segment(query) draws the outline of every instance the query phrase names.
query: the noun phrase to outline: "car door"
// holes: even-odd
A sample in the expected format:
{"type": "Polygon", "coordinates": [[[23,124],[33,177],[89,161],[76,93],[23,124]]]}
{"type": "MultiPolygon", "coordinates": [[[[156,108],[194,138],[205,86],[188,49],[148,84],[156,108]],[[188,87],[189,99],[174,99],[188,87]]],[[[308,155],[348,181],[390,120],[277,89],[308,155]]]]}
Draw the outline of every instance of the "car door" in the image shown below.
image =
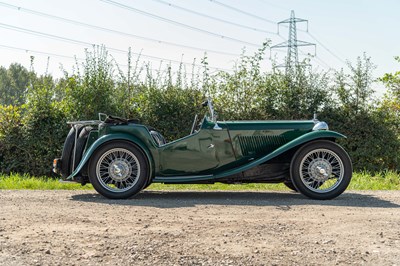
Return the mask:
{"type": "Polygon", "coordinates": [[[202,175],[210,175],[219,168],[235,160],[232,146],[227,129],[216,130],[211,128],[202,128],[199,132],[162,146],[159,153],[160,159],[159,173],[155,174],[159,176],[179,176],[202,175]]]}

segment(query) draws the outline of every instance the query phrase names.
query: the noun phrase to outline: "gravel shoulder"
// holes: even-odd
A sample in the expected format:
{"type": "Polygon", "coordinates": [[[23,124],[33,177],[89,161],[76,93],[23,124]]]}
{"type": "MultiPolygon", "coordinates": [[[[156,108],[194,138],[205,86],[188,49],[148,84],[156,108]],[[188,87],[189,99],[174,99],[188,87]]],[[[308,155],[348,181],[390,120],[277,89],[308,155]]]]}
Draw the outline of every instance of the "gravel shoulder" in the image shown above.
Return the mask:
{"type": "Polygon", "coordinates": [[[328,201],[310,200],[296,193],[288,192],[189,192],[144,191],[130,200],[108,200],[93,191],[34,191],[26,190],[16,191],[0,190],[0,265],[299,265],[347,265],[400,265],[400,191],[348,191],[336,199],[328,201]]]}

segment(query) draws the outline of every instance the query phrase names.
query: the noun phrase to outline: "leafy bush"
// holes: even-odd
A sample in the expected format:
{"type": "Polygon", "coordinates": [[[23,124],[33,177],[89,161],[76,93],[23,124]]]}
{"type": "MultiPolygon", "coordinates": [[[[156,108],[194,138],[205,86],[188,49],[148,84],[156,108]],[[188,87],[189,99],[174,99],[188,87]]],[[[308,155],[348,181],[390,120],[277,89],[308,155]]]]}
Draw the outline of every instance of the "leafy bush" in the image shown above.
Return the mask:
{"type": "Polygon", "coordinates": [[[65,134],[68,130],[66,123],[66,118],[64,113],[60,107],[59,103],[52,98],[55,86],[51,77],[47,76],[43,76],[35,80],[28,93],[27,102],[23,120],[24,128],[24,145],[28,153],[25,159],[24,172],[36,175],[47,175],[51,174],[52,159],[60,155],[62,144],[65,138],[65,134]]]}
{"type": "Polygon", "coordinates": [[[331,130],[335,130],[347,136],[349,139],[341,140],[340,142],[351,156],[354,168],[357,170],[366,170],[374,172],[378,172],[384,169],[400,170],[398,162],[398,152],[400,149],[400,143],[395,133],[383,118],[381,113],[377,112],[360,112],[349,116],[347,112],[337,109],[330,112],[328,110],[322,115],[329,125],[331,130]]]}
{"type": "Polygon", "coordinates": [[[115,85],[114,76],[114,65],[107,52],[103,47],[95,47],[92,52],[86,50],[86,60],[81,65],[77,63],[75,73],[70,74],[64,70],[65,76],[62,83],[64,92],[64,96],[62,101],[65,112],[68,118],[72,120],[82,120],[97,119],[98,112],[109,113],[115,113],[117,109],[114,100],[114,89],[115,85]]]}
{"type": "Polygon", "coordinates": [[[141,95],[140,109],[141,113],[141,118],[144,123],[152,126],[164,134],[169,141],[188,135],[192,125],[195,114],[199,112],[202,100],[204,100],[202,93],[195,89],[184,89],[172,86],[163,89],[155,88],[149,88],[146,92],[141,95]]]}
{"type": "Polygon", "coordinates": [[[25,97],[26,88],[28,87],[29,83],[29,79],[30,73],[26,68],[21,65],[17,63],[12,63],[8,69],[0,66],[0,105],[16,105],[18,106],[24,103],[25,97]]]}
{"type": "Polygon", "coordinates": [[[9,106],[0,106],[0,171],[5,173],[9,173],[12,171],[16,171],[20,170],[20,167],[24,165],[24,161],[20,159],[27,153],[23,144],[23,132],[21,112],[21,108],[9,105],[9,106]]]}
{"type": "Polygon", "coordinates": [[[271,72],[262,72],[261,67],[264,57],[265,48],[267,48],[267,43],[252,56],[242,56],[236,67],[232,73],[221,71],[211,79],[210,89],[209,90],[216,103],[217,108],[221,110],[221,117],[225,119],[240,119],[245,120],[268,119],[311,119],[314,113],[321,110],[323,106],[327,106],[329,93],[328,92],[328,78],[327,73],[316,73],[304,65],[299,65],[294,73],[289,74],[285,74],[276,69],[271,72]]]}
{"type": "Polygon", "coordinates": [[[73,73],[64,72],[64,77],[56,82],[49,74],[39,77],[32,71],[28,71],[15,65],[11,70],[0,69],[0,95],[6,95],[10,87],[10,72],[19,89],[16,95],[7,98],[0,107],[0,172],[7,173],[13,172],[28,173],[35,175],[50,175],[52,159],[60,155],[64,139],[69,129],[66,120],[96,119],[99,112],[131,118],[139,118],[141,122],[156,128],[170,141],[188,135],[195,115],[205,111],[199,107],[207,95],[212,97],[220,119],[310,119],[315,112],[319,113],[319,118],[328,122],[331,129],[336,130],[348,136],[348,140],[341,141],[350,154],[356,170],[379,171],[389,169],[399,171],[400,154],[399,83],[399,73],[387,74],[380,79],[390,90],[382,102],[373,101],[373,84],[372,71],[375,67],[367,56],[357,58],[356,65],[348,64],[349,74],[339,71],[335,72],[333,76],[328,72],[316,72],[304,65],[299,65],[295,71],[284,73],[276,69],[269,71],[261,71],[267,43],[252,56],[242,55],[232,72],[221,71],[210,75],[206,55],[202,60],[203,72],[195,74],[194,64],[192,78],[188,79],[183,63],[179,67],[177,73],[173,72],[170,65],[165,66],[165,71],[154,72],[148,62],[139,66],[139,58],[134,63],[128,51],[128,70],[125,74],[103,47],[94,47],[91,52],[86,51],[86,60],[82,63],[77,63],[73,73]]]}
{"type": "Polygon", "coordinates": [[[44,76],[40,77],[32,76],[32,82],[27,94],[26,103],[20,107],[12,106],[0,106],[0,143],[1,153],[0,168],[1,172],[6,173],[14,172],[29,173],[35,175],[51,175],[51,163],[53,159],[60,154],[61,146],[65,137],[66,123],[65,115],[59,107],[59,103],[54,101],[53,97],[55,84],[50,76],[44,76]]]}

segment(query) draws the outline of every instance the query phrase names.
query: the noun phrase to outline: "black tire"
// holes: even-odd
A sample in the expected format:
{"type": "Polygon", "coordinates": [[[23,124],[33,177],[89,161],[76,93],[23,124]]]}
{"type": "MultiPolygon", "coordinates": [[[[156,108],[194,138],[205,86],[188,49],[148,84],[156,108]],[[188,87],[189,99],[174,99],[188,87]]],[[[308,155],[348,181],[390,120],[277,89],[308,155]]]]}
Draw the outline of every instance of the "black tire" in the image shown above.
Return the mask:
{"type": "Polygon", "coordinates": [[[152,183],[153,182],[148,181],[144,186],[142,189],[143,190],[147,189],[152,183]]]}
{"type": "Polygon", "coordinates": [[[149,168],[147,159],[141,149],[132,143],[123,141],[112,141],[98,148],[92,156],[89,162],[89,179],[96,191],[107,198],[114,199],[124,199],[129,198],[138,193],[145,185],[148,179],[149,168]]]}
{"type": "Polygon", "coordinates": [[[284,181],[284,185],[288,188],[296,192],[298,192],[298,191],[291,181],[284,181]]]}
{"type": "Polygon", "coordinates": [[[351,160],[346,151],[340,146],[332,141],[322,140],[318,140],[306,144],[299,149],[293,156],[290,169],[292,183],[296,189],[304,195],[312,199],[323,200],[333,199],[343,193],[348,186],[352,176],[352,165],[351,160]]]}
{"type": "Polygon", "coordinates": [[[69,176],[72,172],[72,155],[74,150],[75,138],[76,131],[78,131],[77,135],[78,134],[79,134],[83,126],[81,125],[74,125],[70,130],[68,134],[64,143],[61,159],[61,174],[63,178],[65,178],[69,176]]]}
{"type": "Polygon", "coordinates": [[[75,164],[75,168],[78,166],[82,158],[83,153],[87,140],[88,136],[90,132],[93,128],[89,126],[87,126],[83,128],[79,134],[79,136],[76,143],[76,149],[75,164]]]}

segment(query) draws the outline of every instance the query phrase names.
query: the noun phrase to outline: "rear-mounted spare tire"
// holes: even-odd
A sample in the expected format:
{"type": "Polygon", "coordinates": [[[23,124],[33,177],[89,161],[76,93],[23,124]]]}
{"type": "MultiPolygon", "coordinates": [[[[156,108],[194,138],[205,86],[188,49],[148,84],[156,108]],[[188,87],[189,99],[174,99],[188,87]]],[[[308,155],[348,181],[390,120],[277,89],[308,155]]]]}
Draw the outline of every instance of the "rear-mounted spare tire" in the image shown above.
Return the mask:
{"type": "MultiPolygon", "coordinates": [[[[93,128],[89,126],[85,126],[87,127],[82,128],[79,134],[76,145],[75,167],[76,168],[79,164],[82,158],[83,154],[85,148],[89,133],[93,128]]],[[[71,167],[71,172],[76,169],[72,169],[71,167]]],[[[72,167],[72,162],[71,165],[72,167]]]]}
{"type": "Polygon", "coordinates": [[[75,170],[72,168],[76,168],[81,160],[88,137],[89,133],[93,128],[89,126],[84,127],[83,125],[75,125],[70,130],[65,141],[62,153],[61,162],[61,174],[63,178],[67,178],[75,170]],[[75,138],[76,134],[78,137],[76,142],[75,159],[75,163],[73,166],[73,158],[75,142],[75,138]]]}
{"type": "Polygon", "coordinates": [[[63,178],[67,178],[72,172],[72,155],[74,150],[75,140],[75,135],[80,133],[83,127],[82,125],[74,125],[69,132],[64,143],[61,159],[61,174],[63,178]]]}

